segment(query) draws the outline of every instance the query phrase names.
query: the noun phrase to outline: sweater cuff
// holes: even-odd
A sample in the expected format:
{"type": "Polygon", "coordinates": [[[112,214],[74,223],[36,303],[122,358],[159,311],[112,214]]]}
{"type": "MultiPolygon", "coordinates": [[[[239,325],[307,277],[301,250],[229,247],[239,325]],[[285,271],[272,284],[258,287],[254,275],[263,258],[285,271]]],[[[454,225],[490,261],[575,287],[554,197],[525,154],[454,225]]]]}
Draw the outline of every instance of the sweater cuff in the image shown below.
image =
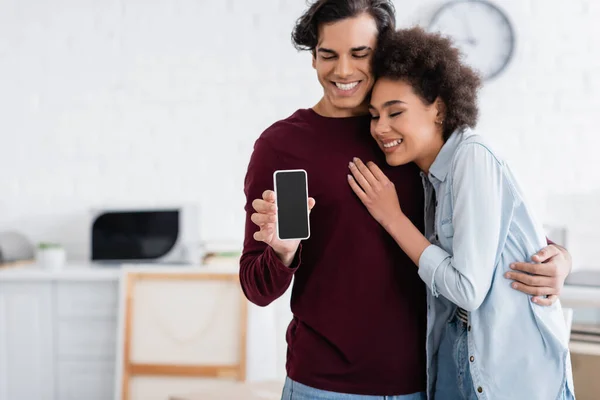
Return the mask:
{"type": "Polygon", "coordinates": [[[439,247],[434,245],[430,245],[424,250],[419,259],[419,268],[418,273],[421,278],[430,289],[436,298],[439,294],[435,282],[435,274],[440,265],[448,258],[450,257],[448,253],[439,247]]]}
{"type": "Polygon", "coordinates": [[[279,271],[291,274],[292,276],[301,264],[301,258],[302,244],[300,244],[297,250],[293,260],[289,267],[285,266],[279,258],[274,250],[271,246],[267,246],[266,255],[269,265],[274,265],[279,271]]]}

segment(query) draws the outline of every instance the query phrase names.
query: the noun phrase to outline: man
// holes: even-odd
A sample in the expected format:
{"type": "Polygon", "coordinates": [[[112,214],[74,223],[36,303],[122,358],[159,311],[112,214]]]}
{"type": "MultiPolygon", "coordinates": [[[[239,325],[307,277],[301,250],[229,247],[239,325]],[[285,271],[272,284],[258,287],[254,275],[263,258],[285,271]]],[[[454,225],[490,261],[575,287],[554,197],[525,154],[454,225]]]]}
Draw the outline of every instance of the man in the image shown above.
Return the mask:
{"type": "MultiPolygon", "coordinates": [[[[426,334],[426,304],[425,287],[409,259],[371,216],[347,185],[348,161],[355,157],[374,161],[395,184],[404,212],[421,230],[423,222],[423,191],[418,168],[414,165],[391,168],[370,136],[366,100],[374,80],[370,70],[370,60],[379,36],[389,29],[394,29],[395,14],[391,2],[384,0],[320,0],[313,4],[298,21],[292,36],[297,48],[311,50],[315,69],[324,92],[322,99],[311,109],[303,109],[269,127],[256,142],[245,180],[247,223],[240,273],[242,287],[249,300],[260,306],[266,306],[285,292],[294,276],[291,305],[294,317],[288,328],[287,379],[283,398],[378,399],[423,399],[426,382],[425,338],[426,334]],[[275,169],[304,169],[308,172],[311,215],[311,239],[303,241],[278,241],[275,230],[276,217],[272,179],[275,169]]],[[[554,302],[570,269],[570,260],[567,251],[552,245],[544,249],[534,260],[545,264],[518,264],[517,269],[536,275],[514,274],[518,290],[543,297],[536,298],[540,305],[554,302]]]]}

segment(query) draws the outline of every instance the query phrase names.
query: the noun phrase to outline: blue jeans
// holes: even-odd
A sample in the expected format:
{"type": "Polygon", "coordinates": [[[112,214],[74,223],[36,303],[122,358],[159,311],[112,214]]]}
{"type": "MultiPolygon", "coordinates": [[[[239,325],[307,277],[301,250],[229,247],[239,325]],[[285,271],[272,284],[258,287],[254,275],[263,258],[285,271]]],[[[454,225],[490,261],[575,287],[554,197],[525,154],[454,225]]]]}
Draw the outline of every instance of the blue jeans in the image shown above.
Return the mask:
{"type": "Polygon", "coordinates": [[[407,395],[391,396],[381,396],[363,395],[347,394],[321,390],[304,385],[294,381],[287,377],[286,380],[281,400],[426,400],[426,396],[425,392],[411,394],[407,395]]]}
{"type": "Polygon", "coordinates": [[[435,385],[435,394],[434,398],[437,400],[477,400],[470,372],[468,357],[468,348],[466,324],[454,316],[447,325],[442,337],[438,353],[437,364],[437,379],[435,385]]]}
{"type": "MultiPolygon", "coordinates": [[[[434,400],[477,400],[477,398],[471,376],[468,357],[467,325],[455,316],[448,323],[442,337],[438,354],[437,364],[438,368],[437,379],[435,385],[434,400]]],[[[575,400],[574,396],[566,386],[562,398],[564,400],[575,400]]]]}

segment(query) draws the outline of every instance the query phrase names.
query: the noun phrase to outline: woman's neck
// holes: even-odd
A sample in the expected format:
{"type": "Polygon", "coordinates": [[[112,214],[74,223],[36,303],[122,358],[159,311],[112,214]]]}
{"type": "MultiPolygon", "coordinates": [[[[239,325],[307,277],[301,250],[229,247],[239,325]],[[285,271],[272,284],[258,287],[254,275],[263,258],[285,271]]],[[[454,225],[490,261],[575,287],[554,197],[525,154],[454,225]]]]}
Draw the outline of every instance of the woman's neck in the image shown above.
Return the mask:
{"type": "Polygon", "coordinates": [[[426,174],[428,174],[431,167],[445,143],[441,134],[433,143],[427,146],[427,150],[422,156],[415,160],[415,164],[426,174]]]}

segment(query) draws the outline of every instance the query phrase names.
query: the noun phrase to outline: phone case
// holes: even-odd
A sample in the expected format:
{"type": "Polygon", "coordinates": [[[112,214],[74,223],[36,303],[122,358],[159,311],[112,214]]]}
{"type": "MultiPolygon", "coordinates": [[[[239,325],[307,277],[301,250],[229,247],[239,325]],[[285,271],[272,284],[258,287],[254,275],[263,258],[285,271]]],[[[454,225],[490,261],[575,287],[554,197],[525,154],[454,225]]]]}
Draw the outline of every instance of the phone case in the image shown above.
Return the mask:
{"type": "Polygon", "coordinates": [[[302,169],[293,169],[289,170],[278,170],[273,173],[274,190],[276,194],[276,206],[278,207],[277,185],[277,181],[276,177],[278,173],[295,172],[303,172],[305,176],[306,191],[307,195],[306,200],[306,204],[308,235],[302,238],[290,238],[284,239],[280,238],[279,231],[279,220],[277,221],[276,226],[276,234],[278,239],[283,241],[290,240],[305,240],[310,238],[310,221],[309,214],[310,212],[308,204],[308,179],[306,170],[302,169]]]}

